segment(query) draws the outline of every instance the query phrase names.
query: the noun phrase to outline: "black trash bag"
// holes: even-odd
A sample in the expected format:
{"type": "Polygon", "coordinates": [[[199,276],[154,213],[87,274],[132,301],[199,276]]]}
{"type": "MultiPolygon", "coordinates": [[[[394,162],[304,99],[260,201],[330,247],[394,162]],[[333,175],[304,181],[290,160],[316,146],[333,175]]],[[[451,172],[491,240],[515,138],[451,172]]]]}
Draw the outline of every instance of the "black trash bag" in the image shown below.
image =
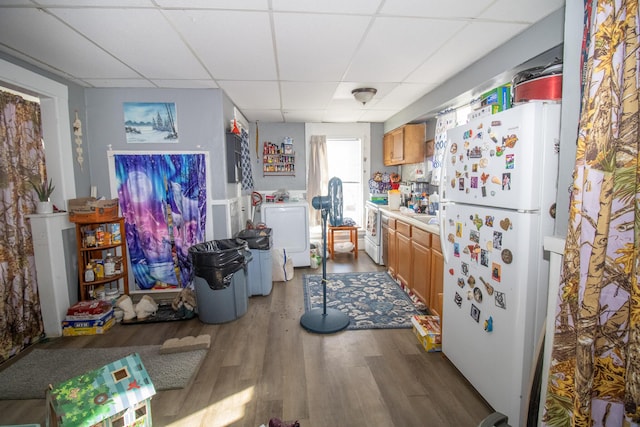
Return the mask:
{"type": "Polygon", "coordinates": [[[206,280],[210,288],[215,290],[224,289],[230,285],[233,274],[243,268],[251,259],[251,254],[248,250],[248,245],[246,241],[239,239],[225,239],[210,241],[194,245],[189,248],[189,254],[193,268],[193,275],[206,280]]]}
{"type": "Polygon", "coordinates": [[[272,245],[272,228],[265,228],[261,229],[247,229],[239,231],[234,237],[247,241],[248,245],[250,249],[254,249],[263,250],[270,249],[272,245]]]}

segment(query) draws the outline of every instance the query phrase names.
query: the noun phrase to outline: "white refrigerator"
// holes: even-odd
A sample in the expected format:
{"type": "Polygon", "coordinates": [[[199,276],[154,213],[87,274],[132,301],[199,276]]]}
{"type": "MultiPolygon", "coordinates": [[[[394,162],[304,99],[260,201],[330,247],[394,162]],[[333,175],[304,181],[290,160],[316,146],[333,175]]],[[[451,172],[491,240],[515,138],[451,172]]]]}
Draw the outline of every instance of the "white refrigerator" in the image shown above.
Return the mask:
{"type": "Polygon", "coordinates": [[[560,103],[530,102],[496,114],[477,119],[448,131],[440,187],[440,230],[445,262],[443,292],[442,351],[492,407],[508,416],[510,425],[516,426],[525,424],[537,348],[540,344],[546,313],[548,281],[548,261],[543,248],[543,236],[553,235],[557,187],[560,116],[560,103]]]}

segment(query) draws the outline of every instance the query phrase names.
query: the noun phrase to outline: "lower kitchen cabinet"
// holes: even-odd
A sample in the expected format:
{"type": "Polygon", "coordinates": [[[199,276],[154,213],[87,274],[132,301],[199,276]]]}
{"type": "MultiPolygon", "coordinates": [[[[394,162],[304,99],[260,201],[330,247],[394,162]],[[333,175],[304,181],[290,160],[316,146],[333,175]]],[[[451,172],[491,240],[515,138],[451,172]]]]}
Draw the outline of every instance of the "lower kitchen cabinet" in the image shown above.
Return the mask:
{"type": "Polygon", "coordinates": [[[428,305],[432,312],[442,317],[443,297],[443,284],[444,264],[444,260],[441,247],[440,236],[436,235],[432,235],[431,250],[431,261],[430,278],[431,288],[429,301],[430,301],[428,305]]]}
{"type": "Polygon", "coordinates": [[[390,275],[395,278],[397,273],[398,264],[396,232],[395,228],[396,224],[396,219],[389,219],[388,228],[388,246],[387,250],[388,256],[388,263],[387,265],[390,275]]]}
{"type": "Polygon", "coordinates": [[[412,281],[412,267],[411,244],[411,225],[397,220],[396,225],[397,257],[397,279],[406,287],[411,287],[412,281]]]}
{"type": "Polygon", "coordinates": [[[412,263],[412,290],[417,297],[428,306],[431,307],[431,275],[431,265],[432,251],[430,246],[431,236],[429,232],[414,227],[412,231],[411,249],[412,263]]]}

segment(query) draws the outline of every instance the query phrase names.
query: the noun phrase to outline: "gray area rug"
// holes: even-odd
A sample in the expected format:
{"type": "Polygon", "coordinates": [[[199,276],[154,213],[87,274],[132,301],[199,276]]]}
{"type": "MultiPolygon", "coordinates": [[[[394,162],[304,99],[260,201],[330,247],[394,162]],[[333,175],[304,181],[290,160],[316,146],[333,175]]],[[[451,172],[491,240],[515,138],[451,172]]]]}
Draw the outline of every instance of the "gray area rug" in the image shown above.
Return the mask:
{"type": "Polygon", "coordinates": [[[204,349],[170,354],[159,354],[160,345],[116,347],[113,348],[34,349],[10,366],[0,372],[0,400],[44,399],[46,390],[50,384],[54,385],[84,373],[101,367],[132,353],[138,353],[157,391],[183,388],[188,385],[192,377],[197,371],[208,350],[204,349]]]}

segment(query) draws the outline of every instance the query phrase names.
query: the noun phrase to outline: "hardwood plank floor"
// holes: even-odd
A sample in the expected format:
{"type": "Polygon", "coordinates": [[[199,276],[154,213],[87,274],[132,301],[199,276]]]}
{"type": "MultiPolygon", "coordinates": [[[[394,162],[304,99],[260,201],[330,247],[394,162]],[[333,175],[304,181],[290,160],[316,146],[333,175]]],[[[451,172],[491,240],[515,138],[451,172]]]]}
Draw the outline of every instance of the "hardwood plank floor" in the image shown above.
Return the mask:
{"type": "MultiPolygon", "coordinates": [[[[349,426],[477,426],[492,410],[441,353],[425,353],[410,329],[345,331],[328,335],[309,334],[298,323],[304,311],[302,280],[304,274],[321,274],[321,270],[295,268],[295,278],[288,282],[275,282],[270,296],[251,296],[247,313],[239,319],[225,324],[204,324],[196,318],[186,321],[140,325],[116,325],[106,335],[56,338],[35,346],[41,348],[71,348],[161,344],[168,338],[207,334],[211,335],[211,347],[191,385],[184,389],[158,392],[151,402],[154,426],[229,426],[258,427],[274,416],[286,420],[299,420],[302,427],[349,426]]],[[[39,423],[45,427],[45,400],[0,401],[0,423],[5,424],[39,423]]],[[[327,272],[374,271],[382,270],[362,250],[357,261],[349,254],[337,254],[336,259],[327,263],[327,272]]]]}

